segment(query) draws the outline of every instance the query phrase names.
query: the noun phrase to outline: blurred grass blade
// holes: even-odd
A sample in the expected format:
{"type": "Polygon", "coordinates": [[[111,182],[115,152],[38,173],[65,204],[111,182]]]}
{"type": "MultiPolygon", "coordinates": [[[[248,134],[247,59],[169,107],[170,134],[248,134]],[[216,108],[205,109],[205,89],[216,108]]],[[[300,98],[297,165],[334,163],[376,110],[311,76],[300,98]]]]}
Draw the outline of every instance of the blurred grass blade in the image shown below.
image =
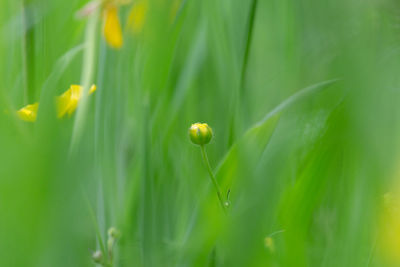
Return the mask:
{"type": "Polygon", "coordinates": [[[84,199],[86,203],[88,211],[93,224],[94,229],[97,237],[99,246],[102,253],[106,258],[108,254],[107,253],[105,244],[102,237],[99,225],[97,221],[96,215],[94,210],[89,199],[88,198],[86,193],[83,189],[82,192],[82,196],[84,199]]]}
{"type": "Polygon", "coordinates": [[[220,164],[217,169],[216,178],[221,184],[222,191],[226,194],[231,187],[234,180],[238,177],[245,176],[255,167],[258,160],[268,144],[271,137],[277,125],[279,118],[279,114],[275,114],[275,115],[259,125],[257,125],[248,130],[242,138],[238,142],[234,144],[220,164]]]}
{"type": "Polygon", "coordinates": [[[241,75],[240,82],[240,86],[239,88],[240,92],[239,97],[244,97],[245,96],[244,92],[245,80],[247,72],[247,68],[251,44],[253,35],[255,18],[257,8],[258,0],[253,0],[250,8],[250,12],[249,16],[248,23],[246,38],[246,42],[242,65],[241,75]]]}
{"type": "Polygon", "coordinates": [[[310,86],[303,89],[288,98],[280,104],[270,112],[258,123],[255,125],[260,125],[264,123],[271,118],[282,111],[289,107],[293,104],[303,99],[311,94],[316,93],[324,89],[327,89],[328,86],[340,80],[341,79],[332,79],[330,80],[324,81],[310,86]]]}
{"type": "Polygon", "coordinates": [[[92,83],[95,70],[94,71],[96,58],[95,59],[97,36],[97,27],[99,15],[99,11],[97,9],[89,18],[87,23],[86,33],[85,46],[82,71],[81,84],[83,86],[82,97],[78,106],[74,124],[73,129],[73,134],[71,144],[71,152],[78,143],[82,133],[84,126],[87,114],[88,107],[87,106],[87,101],[90,84],[92,83]]]}
{"type": "Polygon", "coordinates": [[[83,45],[79,45],[67,51],[58,61],[57,61],[53,70],[49,76],[46,80],[43,86],[42,94],[47,91],[48,88],[54,88],[56,84],[72,61],[83,49],[84,47],[83,45]]]}
{"type": "Polygon", "coordinates": [[[53,113],[47,113],[48,108],[54,109],[54,97],[56,94],[55,92],[57,88],[57,84],[68,67],[71,63],[76,57],[83,49],[83,45],[79,45],[71,49],[62,56],[58,60],[55,65],[53,70],[42,86],[42,89],[40,93],[40,106],[38,118],[38,122],[39,124],[42,118],[52,116],[48,114],[55,114],[53,113]]]}
{"type": "Polygon", "coordinates": [[[190,84],[196,76],[202,65],[204,61],[205,54],[205,50],[207,46],[207,33],[206,26],[203,22],[199,27],[192,47],[188,55],[188,59],[177,83],[175,93],[172,100],[172,105],[173,109],[172,113],[172,117],[175,118],[184,101],[184,99],[190,87],[190,84]]]}
{"type": "Polygon", "coordinates": [[[34,9],[28,8],[29,0],[23,0],[22,3],[22,11],[23,15],[21,16],[22,20],[22,28],[23,32],[22,45],[22,64],[23,68],[22,68],[24,88],[24,104],[26,104],[34,102],[35,92],[35,58],[34,54],[35,48],[35,40],[34,27],[30,28],[29,25],[34,19],[34,9]]]}
{"type": "MultiPolygon", "coordinates": [[[[177,117],[179,117],[179,112],[182,108],[190,88],[195,78],[198,74],[202,67],[204,62],[206,49],[207,45],[207,29],[205,23],[201,23],[198,28],[192,46],[189,50],[185,66],[175,86],[175,90],[171,100],[164,101],[164,104],[167,104],[171,106],[171,110],[169,116],[170,118],[165,128],[165,132],[161,135],[166,136],[171,130],[172,126],[177,117]]],[[[160,118],[164,115],[165,109],[160,105],[153,119],[155,121],[151,124],[160,124],[160,118]]]]}
{"type": "Polygon", "coordinates": [[[333,79],[310,86],[301,90],[287,99],[266,115],[263,119],[250,129],[233,145],[219,165],[216,172],[216,178],[220,183],[223,191],[227,193],[236,177],[247,177],[254,170],[276,127],[281,112],[297,102],[312,94],[317,93],[333,83],[337,81],[337,79],[333,79]]]}

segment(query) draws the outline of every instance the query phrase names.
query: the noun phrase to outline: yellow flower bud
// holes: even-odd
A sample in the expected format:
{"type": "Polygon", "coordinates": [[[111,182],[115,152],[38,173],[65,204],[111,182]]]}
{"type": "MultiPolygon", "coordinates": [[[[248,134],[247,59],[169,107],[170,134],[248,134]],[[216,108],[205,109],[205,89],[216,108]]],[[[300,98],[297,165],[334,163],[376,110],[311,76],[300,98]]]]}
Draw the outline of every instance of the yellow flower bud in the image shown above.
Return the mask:
{"type": "Polygon", "coordinates": [[[189,129],[189,136],[191,141],[195,144],[200,145],[204,145],[209,143],[213,136],[213,133],[211,127],[209,127],[207,123],[195,123],[194,125],[193,123],[189,129]]]}

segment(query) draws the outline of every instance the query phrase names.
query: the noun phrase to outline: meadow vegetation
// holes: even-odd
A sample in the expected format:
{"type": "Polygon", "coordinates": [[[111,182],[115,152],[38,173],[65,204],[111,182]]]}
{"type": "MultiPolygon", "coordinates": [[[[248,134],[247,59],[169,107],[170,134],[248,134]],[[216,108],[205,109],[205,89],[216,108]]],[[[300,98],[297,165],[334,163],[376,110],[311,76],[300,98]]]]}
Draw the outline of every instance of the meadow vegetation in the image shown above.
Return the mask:
{"type": "Polygon", "coordinates": [[[0,266],[96,266],[305,266],[400,266],[400,2],[393,0],[263,0],[67,0],[1,0],[0,6],[0,266]]]}

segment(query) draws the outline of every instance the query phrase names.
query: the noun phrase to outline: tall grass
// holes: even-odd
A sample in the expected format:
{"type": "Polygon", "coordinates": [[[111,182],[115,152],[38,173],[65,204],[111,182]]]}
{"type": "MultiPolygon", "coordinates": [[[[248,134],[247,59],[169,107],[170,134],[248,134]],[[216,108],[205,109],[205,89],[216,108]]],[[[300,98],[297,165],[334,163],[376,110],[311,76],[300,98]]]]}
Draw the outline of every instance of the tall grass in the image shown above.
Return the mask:
{"type": "Polygon", "coordinates": [[[143,28],[139,33],[131,30],[127,22],[132,3],[121,7],[119,12],[125,44],[118,51],[107,45],[102,35],[102,13],[100,9],[85,18],[77,20],[76,13],[87,1],[4,0],[0,4],[0,266],[94,266],[91,252],[99,250],[107,257],[107,230],[113,226],[122,233],[113,250],[113,266],[397,266],[400,235],[397,230],[388,231],[394,245],[381,234],[386,222],[384,194],[394,195],[394,219],[390,227],[398,227],[396,198],[399,175],[400,91],[400,6],[396,0],[370,1],[343,0],[333,1],[305,0],[238,1],[149,0],[143,28]],[[206,147],[210,164],[222,189],[222,195],[230,203],[225,216],[220,206],[199,149],[188,140],[188,128],[194,122],[206,122],[213,128],[214,138],[206,147]],[[78,108],[71,117],[57,119],[54,98],[69,88],[70,84],[83,84],[84,92],[78,108]],[[19,120],[15,111],[38,100],[40,104],[36,123],[19,120]],[[97,84],[97,91],[92,95],[86,94],[91,84],[97,84]]]}

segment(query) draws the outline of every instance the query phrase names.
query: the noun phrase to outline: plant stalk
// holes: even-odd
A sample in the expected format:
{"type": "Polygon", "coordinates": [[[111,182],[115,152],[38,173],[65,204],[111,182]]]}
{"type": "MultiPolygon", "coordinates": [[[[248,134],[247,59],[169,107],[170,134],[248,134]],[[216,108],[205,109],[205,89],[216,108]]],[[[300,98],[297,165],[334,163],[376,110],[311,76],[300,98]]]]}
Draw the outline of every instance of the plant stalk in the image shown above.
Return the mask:
{"type": "Polygon", "coordinates": [[[222,195],[220,188],[211,168],[208,158],[204,145],[202,145],[200,146],[203,159],[210,177],[217,193],[220,204],[224,212],[225,214],[226,212],[226,211],[222,195]]]}

